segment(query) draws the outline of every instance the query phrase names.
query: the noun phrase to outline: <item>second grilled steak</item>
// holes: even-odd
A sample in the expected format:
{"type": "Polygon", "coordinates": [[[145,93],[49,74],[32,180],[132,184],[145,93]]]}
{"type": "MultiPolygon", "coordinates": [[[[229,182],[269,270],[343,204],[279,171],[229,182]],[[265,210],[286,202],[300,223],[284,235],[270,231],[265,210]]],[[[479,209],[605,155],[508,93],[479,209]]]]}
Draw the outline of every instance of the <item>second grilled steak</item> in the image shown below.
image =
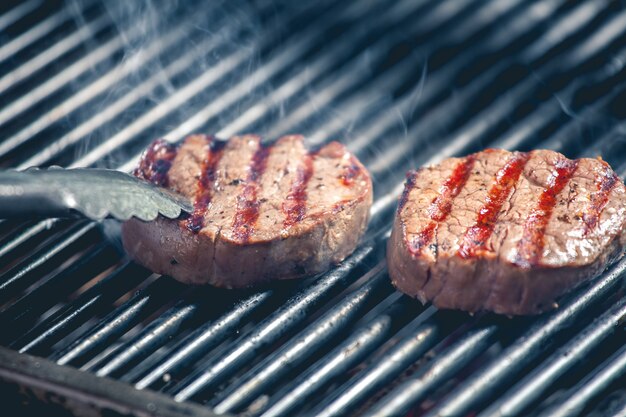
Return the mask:
{"type": "Polygon", "coordinates": [[[293,278],[320,273],[342,260],[353,251],[366,226],[372,199],[372,184],[368,173],[358,160],[341,144],[333,142],[314,152],[307,151],[301,136],[286,136],[269,146],[262,144],[258,136],[250,135],[235,137],[226,142],[203,135],[194,135],[186,138],[178,147],[159,140],[153,143],[143,156],[135,174],[186,196],[195,202],[195,213],[188,218],[181,220],[158,219],[148,223],[133,219],[123,224],[122,235],[125,249],[133,258],[151,270],[191,283],[206,283],[229,288],[245,287],[273,279],[293,278]]]}
{"type": "Polygon", "coordinates": [[[409,173],[388,244],[388,264],[393,282],[400,290],[425,302],[432,301],[437,307],[460,309],[468,311],[489,310],[510,315],[533,314],[552,308],[556,298],[604,269],[610,261],[622,254],[626,243],[626,191],[623,183],[606,163],[598,159],[571,160],[556,152],[541,150],[525,153],[496,150],[487,150],[462,158],[450,158],[438,164],[409,173]]]}

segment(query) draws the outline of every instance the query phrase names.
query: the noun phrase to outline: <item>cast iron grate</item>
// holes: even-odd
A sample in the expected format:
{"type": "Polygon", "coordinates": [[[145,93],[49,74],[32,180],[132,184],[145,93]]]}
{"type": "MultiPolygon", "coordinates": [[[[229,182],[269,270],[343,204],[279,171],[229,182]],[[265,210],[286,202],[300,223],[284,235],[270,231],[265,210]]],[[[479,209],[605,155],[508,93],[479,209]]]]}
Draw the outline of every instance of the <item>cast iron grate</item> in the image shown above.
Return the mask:
{"type": "Polygon", "coordinates": [[[357,251],[340,266],[318,278],[251,291],[195,290],[131,264],[115,249],[115,225],[55,220],[0,224],[0,343],[4,346],[1,379],[98,407],[138,413],[145,401],[148,412],[175,415],[226,413],[262,416],[426,415],[431,416],[626,415],[625,301],[622,286],[626,261],[620,261],[590,284],[562,300],[559,309],[539,317],[511,319],[485,314],[473,316],[421,306],[394,291],[387,280],[383,249],[393,211],[406,169],[490,146],[514,149],[551,148],[573,157],[602,155],[623,177],[626,172],[626,9],[620,1],[490,0],[307,2],[121,2],[29,0],[0,6],[0,168],[38,165],[105,166],[131,170],[142,148],[157,135],[175,141],[196,130],[227,137],[238,132],[258,132],[271,139],[290,132],[302,132],[312,147],[339,137],[362,159],[374,175],[376,196],[370,229],[357,251]],[[69,367],[88,371],[76,375],[69,367]],[[123,392],[132,385],[142,391],[123,392]]]}

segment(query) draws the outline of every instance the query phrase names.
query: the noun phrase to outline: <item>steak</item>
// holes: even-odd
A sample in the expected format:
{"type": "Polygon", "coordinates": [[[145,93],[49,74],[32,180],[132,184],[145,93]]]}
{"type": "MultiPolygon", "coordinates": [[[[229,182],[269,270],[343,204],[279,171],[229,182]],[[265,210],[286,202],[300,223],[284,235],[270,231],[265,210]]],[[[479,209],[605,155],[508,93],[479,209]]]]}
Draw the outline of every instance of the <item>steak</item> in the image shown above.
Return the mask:
{"type": "Polygon", "coordinates": [[[398,207],[387,249],[388,268],[393,284],[404,293],[441,308],[459,309],[471,312],[486,310],[509,315],[535,314],[556,307],[556,298],[601,272],[612,261],[622,255],[626,241],[626,198],[624,184],[605,161],[586,158],[571,160],[559,153],[547,150],[536,150],[528,153],[490,149],[464,157],[447,159],[438,164],[409,172],[398,207]]]}
{"type": "Polygon", "coordinates": [[[132,219],[122,225],[123,246],[134,260],[155,272],[169,275],[180,281],[196,284],[208,283],[219,287],[241,288],[275,279],[290,279],[321,273],[341,261],[354,250],[367,225],[372,198],[372,183],[367,170],[342,144],[333,141],[315,152],[306,149],[302,136],[284,136],[271,145],[263,144],[257,135],[236,136],[225,142],[205,135],[191,135],[176,146],[160,139],[153,143],[143,154],[134,175],[184,195],[194,202],[194,212],[186,218],[171,220],[160,217],[151,223],[132,219]]]}

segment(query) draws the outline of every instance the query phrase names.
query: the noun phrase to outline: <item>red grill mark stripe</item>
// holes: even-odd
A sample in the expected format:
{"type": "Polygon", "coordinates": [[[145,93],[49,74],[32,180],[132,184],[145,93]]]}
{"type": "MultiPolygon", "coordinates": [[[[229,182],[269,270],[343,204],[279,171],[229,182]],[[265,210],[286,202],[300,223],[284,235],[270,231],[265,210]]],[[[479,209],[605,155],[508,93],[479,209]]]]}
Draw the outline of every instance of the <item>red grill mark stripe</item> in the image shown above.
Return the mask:
{"type": "Polygon", "coordinates": [[[602,212],[609,200],[610,193],[618,182],[618,176],[610,167],[606,162],[602,161],[604,165],[604,169],[596,179],[595,183],[598,191],[591,195],[591,201],[589,211],[583,215],[584,227],[584,235],[586,235],[596,227],[602,212]]]}
{"type": "Polygon", "coordinates": [[[187,228],[194,233],[198,233],[204,226],[204,218],[213,195],[213,186],[217,176],[217,166],[223,154],[223,148],[227,142],[219,141],[207,136],[206,138],[208,147],[207,155],[202,164],[201,173],[198,183],[196,194],[194,201],[194,212],[187,220],[187,228]]]}
{"type": "Polygon", "coordinates": [[[136,177],[141,178],[160,186],[167,187],[169,183],[168,173],[177,154],[179,145],[170,143],[163,139],[158,139],[151,143],[141,157],[138,167],[135,169],[134,174],[136,177]]]}
{"type": "Polygon", "coordinates": [[[282,206],[285,217],[283,225],[286,229],[303,219],[306,213],[306,207],[307,193],[306,191],[307,185],[313,173],[313,163],[314,155],[308,152],[304,157],[300,166],[297,168],[295,177],[285,201],[282,206]]]}
{"type": "Polygon", "coordinates": [[[454,198],[456,198],[467,182],[476,159],[476,155],[472,154],[456,165],[451,175],[445,180],[440,189],[439,195],[434,199],[427,210],[431,221],[425,228],[418,232],[411,242],[409,248],[412,254],[416,256],[420,255],[424,247],[428,245],[432,240],[439,223],[445,220],[452,210],[452,205],[454,198]]]}
{"type": "Polygon", "coordinates": [[[518,182],[520,176],[530,156],[528,153],[514,153],[508,160],[504,166],[496,173],[495,182],[489,190],[485,203],[479,211],[475,224],[467,230],[462,240],[458,253],[459,256],[466,259],[475,256],[479,250],[485,250],[487,241],[493,232],[502,207],[513,189],[518,182]]]}
{"type": "Polygon", "coordinates": [[[267,160],[270,153],[271,147],[259,143],[259,147],[253,155],[249,166],[245,185],[241,194],[237,199],[237,206],[233,224],[233,235],[241,241],[247,242],[254,230],[255,225],[259,215],[259,203],[257,196],[260,187],[259,181],[265,170],[267,165],[267,160]]]}
{"type": "Polygon", "coordinates": [[[560,159],[555,165],[555,171],[551,176],[549,180],[548,187],[544,189],[539,198],[538,204],[531,212],[524,226],[523,235],[517,246],[517,253],[514,264],[523,268],[529,268],[537,265],[539,262],[543,253],[545,231],[557,201],[558,196],[569,182],[578,167],[578,160],[560,159]]]}
{"type": "Polygon", "coordinates": [[[426,247],[432,240],[436,229],[438,225],[438,222],[431,221],[425,228],[418,232],[412,240],[409,248],[412,254],[416,256],[420,255],[424,247],[426,247]]]}

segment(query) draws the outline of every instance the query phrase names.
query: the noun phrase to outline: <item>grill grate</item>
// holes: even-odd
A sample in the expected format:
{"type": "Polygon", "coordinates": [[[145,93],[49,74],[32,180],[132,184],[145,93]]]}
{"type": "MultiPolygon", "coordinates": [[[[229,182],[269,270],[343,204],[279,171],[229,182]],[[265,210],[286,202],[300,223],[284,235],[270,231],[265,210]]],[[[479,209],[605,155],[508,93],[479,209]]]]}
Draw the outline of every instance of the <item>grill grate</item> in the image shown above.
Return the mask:
{"type": "Polygon", "coordinates": [[[193,290],[126,261],[115,247],[115,225],[57,220],[0,224],[0,333],[1,379],[59,395],[99,408],[139,414],[142,408],[165,415],[210,415],[214,412],[273,417],[304,414],[319,416],[370,415],[484,416],[505,415],[626,415],[626,364],[623,283],[626,261],[621,260],[590,284],[562,300],[560,309],[535,318],[503,318],[484,313],[476,316],[424,307],[391,289],[382,250],[406,169],[490,146],[512,149],[550,148],[574,157],[601,155],[624,177],[626,170],[626,68],[626,10],[621,2],[606,0],[485,1],[451,0],[320,2],[297,5],[290,2],[147,2],[29,1],[0,7],[0,168],[37,165],[108,166],[129,171],[148,142],[159,135],[175,141],[194,131],[218,132],[219,137],[252,130],[273,138],[291,132],[302,132],[313,147],[338,136],[369,167],[376,185],[371,225],[361,246],[340,266],[318,278],[281,284],[258,291],[193,290]],[[142,391],[123,392],[130,385],[142,391]]]}

